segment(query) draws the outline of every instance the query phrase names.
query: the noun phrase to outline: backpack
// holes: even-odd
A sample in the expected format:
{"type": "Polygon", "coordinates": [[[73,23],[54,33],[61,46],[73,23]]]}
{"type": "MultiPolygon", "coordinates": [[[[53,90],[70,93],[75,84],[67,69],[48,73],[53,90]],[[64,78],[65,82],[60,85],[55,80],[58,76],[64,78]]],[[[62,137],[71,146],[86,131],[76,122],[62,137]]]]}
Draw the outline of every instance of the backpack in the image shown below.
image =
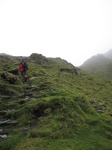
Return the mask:
{"type": "Polygon", "coordinates": [[[23,67],[26,72],[28,70],[28,66],[24,61],[23,67]]]}

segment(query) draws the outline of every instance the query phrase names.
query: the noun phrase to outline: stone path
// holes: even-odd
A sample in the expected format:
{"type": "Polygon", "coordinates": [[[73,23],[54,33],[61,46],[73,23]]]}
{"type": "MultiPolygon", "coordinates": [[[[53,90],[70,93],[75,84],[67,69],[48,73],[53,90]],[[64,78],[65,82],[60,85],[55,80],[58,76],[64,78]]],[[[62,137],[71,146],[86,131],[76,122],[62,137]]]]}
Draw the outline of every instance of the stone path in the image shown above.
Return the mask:
{"type": "MultiPolygon", "coordinates": [[[[23,87],[24,89],[23,93],[18,96],[13,97],[13,98],[9,96],[5,96],[4,94],[4,97],[0,98],[0,105],[5,104],[5,110],[4,107],[0,111],[0,138],[1,140],[10,139],[10,133],[12,133],[14,128],[20,123],[18,122],[17,121],[10,118],[10,115],[7,115],[12,112],[14,113],[16,109],[17,105],[21,105],[33,100],[38,99],[36,98],[40,98],[46,95],[42,95],[39,91],[37,87],[36,89],[36,85],[34,85],[30,86],[26,85],[23,87]]],[[[21,131],[19,132],[24,132],[28,130],[27,128],[23,128],[19,130],[21,131]]]]}

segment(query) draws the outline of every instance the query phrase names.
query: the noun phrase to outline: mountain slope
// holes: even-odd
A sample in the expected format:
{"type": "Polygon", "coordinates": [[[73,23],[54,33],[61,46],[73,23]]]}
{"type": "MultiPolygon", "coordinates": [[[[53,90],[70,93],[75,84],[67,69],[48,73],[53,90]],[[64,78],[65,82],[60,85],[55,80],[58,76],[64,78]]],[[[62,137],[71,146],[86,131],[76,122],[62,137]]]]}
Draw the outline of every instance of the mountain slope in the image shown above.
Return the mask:
{"type": "Polygon", "coordinates": [[[112,85],[111,80],[104,80],[95,76],[86,74],[81,70],[70,64],[66,61],[59,58],[47,58],[39,54],[33,54],[30,56],[25,58],[28,64],[28,81],[24,83],[21,82],[21,76],[18,72],[18,68],[20,61],[23,57],[10,57],[4,56],[0,57],[0,66],[1,64],[0,73],[0,114],[0,149],[4,150],[8,149],[13,150],[25,150],[42,149],[46,150],[67,149],[88,150],[93,149],[97,150],[98,149],[112,149],[112,128],[111,126],[112,122],[112,118],[111,116],[112,112],[111,108],[112,108],[111,98],[112,92],[112,85]]]}
{"type": "Polygon", "coordinates": [[[99,54],[92,57],[84,62],[83,65],[80,66],[81,69],[89,73],[98,75],[99,76],[112,78],[112,57],[111,53],[112,55],[112,50],[108,51],[107,53],[103,54],[99,54]]]}
{"type": "Polygon", "coordinates": [[[104,56],[110,59],[112,59],[112,50],[111,48],[108,52],[104,53],[104,56]]]}

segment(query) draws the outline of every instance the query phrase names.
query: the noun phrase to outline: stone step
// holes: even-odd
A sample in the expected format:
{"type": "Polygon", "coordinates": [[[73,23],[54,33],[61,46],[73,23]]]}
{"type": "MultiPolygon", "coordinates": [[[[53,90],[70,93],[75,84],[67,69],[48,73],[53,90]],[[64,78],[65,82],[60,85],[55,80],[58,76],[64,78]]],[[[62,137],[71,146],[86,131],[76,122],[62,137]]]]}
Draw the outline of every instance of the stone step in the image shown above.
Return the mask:
{"type": "Polygon", "coordinates": [[[4,140],[9,138],[5,133],[4,135],[0,135],[0,139],[4,140]]]}
{"type": "Polygon", "coordinates": [[[4,110],[0,111],[0,115],[5,115],[10,112],[14,112],[16,110],[11,110],[7,109],[9,110],[4,110]]]}
{"type": "Polygon", "coordinates": [[[10,134],[8,133],[12,132],[12,130],[6,129],[0,129],[0,135],[6,134],[10,134]]]}
{"type": "Polygon", "coordinates": [[[9,125],[17,125],[19,123],[17,121],[13,120],[4,120],[0,121],[0,126],[9,125]]]}

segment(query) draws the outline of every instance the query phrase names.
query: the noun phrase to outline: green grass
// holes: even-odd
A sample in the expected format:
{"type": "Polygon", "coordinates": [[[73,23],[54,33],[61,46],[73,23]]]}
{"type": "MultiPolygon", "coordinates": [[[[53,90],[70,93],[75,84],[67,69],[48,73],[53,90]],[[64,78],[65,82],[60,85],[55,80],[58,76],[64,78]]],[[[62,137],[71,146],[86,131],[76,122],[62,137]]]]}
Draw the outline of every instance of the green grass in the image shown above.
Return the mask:
{"type": "Polygon", "coordinates": [[[7,72],[16,68],[18,68],[20,57],[11,59],[10,60],[10,56],[8,59],[4,58],[0,59],[0,64],[4,63],[1,69],[0,67],[0,90],[1,94],[0,98],[1,102],[0,107],[1,110],[15,110],[11,112],[7,112],[5,117],[9,119],[15,120],[19,123],[15,126],[12,125],[8,126],[0,127],[1,128],[6,129],[8,128],[12,131],[9,134],[9,139],[5,140],[0,140],[0,149],[5,150],[59,150],[112,150],[112,118],[110,115],[112,112],[111,108],[112,108],[111,96],[112,94],[112,84],[111,79],[103,78],[97,76],[85,74],[81,69],[76,69],[80,72],[80,76],[66,71],[62,72],[59,69],[64,68],[74,69],[75,67],[65,61],[58,58],[54,59],[48,58],[48,64],[40,64],[35,61],[31,60],[28,61],[28,81],[23,84],[20,80],[21,76],[20,74],[16,75],[18,77],[18,81],[13,84],[8,83],[5,79],[1,76],[4,71],[7,72]],[[11,95],[5,94],[1,92],[3,89],[7,90],[9,93],[14,92],[11,95]],[[97,108],[104,109],[104,113],[97,112],[97,108]],[[95,104],[90,104],[88,100],[94,100],[95,104]],[[28,128],[28,130],[24,132],[19,131],[24,128],[28,128]]]}

